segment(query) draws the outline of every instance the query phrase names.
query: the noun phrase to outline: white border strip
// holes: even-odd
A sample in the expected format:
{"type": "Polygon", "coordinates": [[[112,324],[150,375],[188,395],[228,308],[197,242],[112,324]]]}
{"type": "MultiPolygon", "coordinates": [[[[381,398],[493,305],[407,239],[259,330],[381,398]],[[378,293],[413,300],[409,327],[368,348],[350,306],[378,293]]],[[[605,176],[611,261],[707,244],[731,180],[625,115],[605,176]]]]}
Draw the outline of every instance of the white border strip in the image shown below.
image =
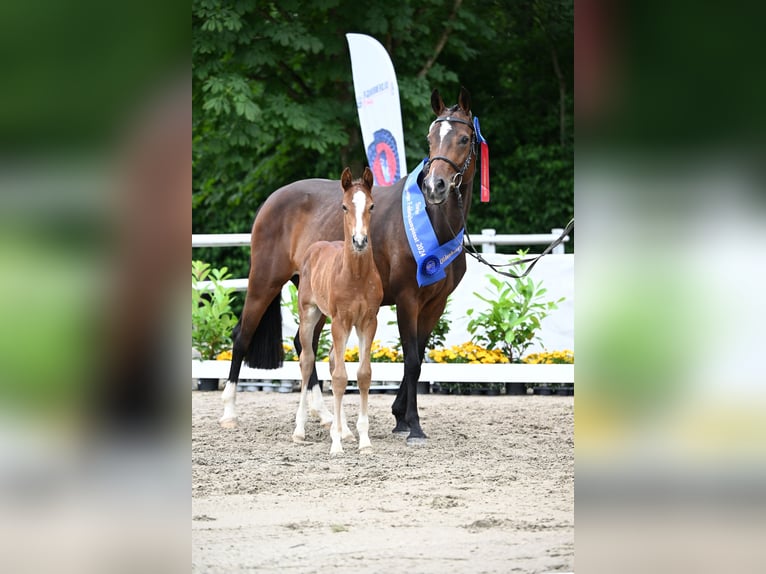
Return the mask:
{"type": "MultiPolygon", "coordinates": [[[[420,380],[436,382],[485,383],[574,383],[574,364],[537,365],[527,364],[462,364],[422,363],[420,380]]],[[[270,380],[301,380],[300,369],[297,362],[288,361],[279,369],[253,369],[243,364],[240,374],[240,379],[270,380]]],[[[192,378],[212,378],[227,379],[231,361],[208,361],[192,360],[192,378]]],[[[372,363],[372,380],[379,382],[400,381],[403,377],[403,363],[372,363]]],[[[329,364],[325,362],[317,362],[317,374],[321,380],[330,380],[329,364]]],[[[358,362],[347,362],[346,367],[349,380],[356,380],[358,362]]]]}

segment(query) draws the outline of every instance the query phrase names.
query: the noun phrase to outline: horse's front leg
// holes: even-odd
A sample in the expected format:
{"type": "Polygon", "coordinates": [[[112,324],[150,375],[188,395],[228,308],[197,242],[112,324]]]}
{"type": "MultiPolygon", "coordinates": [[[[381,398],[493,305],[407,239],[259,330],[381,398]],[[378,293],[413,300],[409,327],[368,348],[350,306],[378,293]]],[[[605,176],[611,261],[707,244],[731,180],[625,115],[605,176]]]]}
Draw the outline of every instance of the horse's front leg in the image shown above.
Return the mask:
{"type": "Polygon", "coordinates": [[[411,445],[425,443],[426,436],[421,427],[417,407],[417,384],[421,371],[422,353],[419,348],[417,324],[418,318],[418,309],[416,297],[408,297],[401,301],[397,301],[397,318],[404,357],[404,376],[395,400],[392,406],[392,412],[396,419],[396,425],[393,431],[396,435],[407,433],[407,443],[411,445]]]}
{"type": "Polygon", "coordinates": [[[369,436],[368,399],[371,382],[371,346],[377,327],[377,319],[376,314],[372,314],[357,332],[359,340],[359,368],[357,374],[357,380],[360,396],[360,411],[357,423],[357,430],[359,434],[359,450],[368,449],[372,447],[369,436]]]}
{"type": "Polygon", "coordinates": [[[333,345],[334,366],[332,374],[332,389],[334,401],[334,420],[331,426],[331,434],[332,444],[330,454],[335,455],[342,453],[342,438],[349,438],[348,435],[353,436],[347,425],[342,403],[348,380],[344,359],[345,348],[350,330],[350,326],[343,325],[343,321],[336,319],[331,326],[333,345]]]}

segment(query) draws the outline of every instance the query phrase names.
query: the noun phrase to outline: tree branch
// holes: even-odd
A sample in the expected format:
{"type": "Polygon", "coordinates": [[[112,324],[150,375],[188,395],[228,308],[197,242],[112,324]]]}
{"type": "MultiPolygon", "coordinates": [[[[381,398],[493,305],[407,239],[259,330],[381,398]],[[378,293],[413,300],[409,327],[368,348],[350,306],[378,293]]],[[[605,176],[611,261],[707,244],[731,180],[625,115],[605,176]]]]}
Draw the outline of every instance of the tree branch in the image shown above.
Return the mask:
{"type": "Polygon", "coordinates": [[[434,49],[434,53],[429,59],[417,75],[418,78],[423,78],[428,72],[434,64],[444,47],[452,30],[452,24],[462,3],[462,0],[455,0],[452,10],[446,22],[446,25],[442,34],[434,49]]]}

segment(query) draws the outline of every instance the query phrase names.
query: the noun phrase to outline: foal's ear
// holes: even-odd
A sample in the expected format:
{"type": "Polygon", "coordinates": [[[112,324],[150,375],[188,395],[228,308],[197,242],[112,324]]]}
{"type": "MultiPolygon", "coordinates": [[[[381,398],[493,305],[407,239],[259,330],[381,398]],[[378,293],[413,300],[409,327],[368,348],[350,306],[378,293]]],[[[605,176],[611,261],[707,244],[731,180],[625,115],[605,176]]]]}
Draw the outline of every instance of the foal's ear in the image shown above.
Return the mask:
{"type": "Polygon", "coordinates": [[[434,112],[437,116],[441,115],[441,114],[445,107],[444,103],[439,93],[438,89],[434,89],[431,96],[431,102],[432,108],[434,112]]]}
{"type": "Polygon", "coordinates": [[[352,184],[352,174],[350,168],[346,167],[343,171],[341,177],[341,182],[343,189],[348,189],[352,184]]]}
{"type": "Polygon", "coordinates": [[[374,182],[373,175],[369,167],[365,167],[363,174],[362,179],[366,186],[371,190],[373,186],[374,182]]]}
{"type": "Polygon", "coordinates": [[[460,107],[466,114],[470,115],[471,103],[471,97],[468,91],[465,87],[461,86],[458,103],[460,107]]]}

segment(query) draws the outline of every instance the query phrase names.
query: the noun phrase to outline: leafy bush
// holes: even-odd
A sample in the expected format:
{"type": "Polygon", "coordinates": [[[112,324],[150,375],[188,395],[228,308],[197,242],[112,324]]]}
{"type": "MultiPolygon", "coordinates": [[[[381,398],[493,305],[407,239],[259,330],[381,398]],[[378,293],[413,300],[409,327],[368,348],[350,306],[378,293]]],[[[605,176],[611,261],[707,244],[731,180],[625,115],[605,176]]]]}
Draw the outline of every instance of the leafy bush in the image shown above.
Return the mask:
{"type": "Polygon", "coordinates": [[[211,360],[216,359],[217,355],[231,346],[231,333],[237,321],[231,309],[233,288],[225,287],[221,282],[231,278],[227,268],[223,267],[219,269],[211,268],[210,264],[197,260],[192,262],[192,347],[199,352],[203,360],[211,360]],[[212,290],[202,290],[199,283],[208,279],[212,286],[212,290]]]}
{"type": "MultiPolygon", "coordinates": [[[[474,315],[474,309],[467,309],[466,314],[473,317],[468,323],[467,328],[474,342],[484,345],[489,349],[500,349],[513,362],[519,362],[526,350],[539,338],[536,334],[540,327],[541,322],[564,298],[554,302],[541,300],[547,291],[542,285],[542,281],[535,284],[531,277],[520,279],[512,279],[508,283],[490,275],[486,275],[494,290],[488,289],[490,295],[486,297],[474,291],[475,296],[489,305],[489,308],[474,315]]],[[[520,256],[526,254],[519,251],[520,256]]],[[[525,266],[518,266],[523,270],[525,266]]]]}

